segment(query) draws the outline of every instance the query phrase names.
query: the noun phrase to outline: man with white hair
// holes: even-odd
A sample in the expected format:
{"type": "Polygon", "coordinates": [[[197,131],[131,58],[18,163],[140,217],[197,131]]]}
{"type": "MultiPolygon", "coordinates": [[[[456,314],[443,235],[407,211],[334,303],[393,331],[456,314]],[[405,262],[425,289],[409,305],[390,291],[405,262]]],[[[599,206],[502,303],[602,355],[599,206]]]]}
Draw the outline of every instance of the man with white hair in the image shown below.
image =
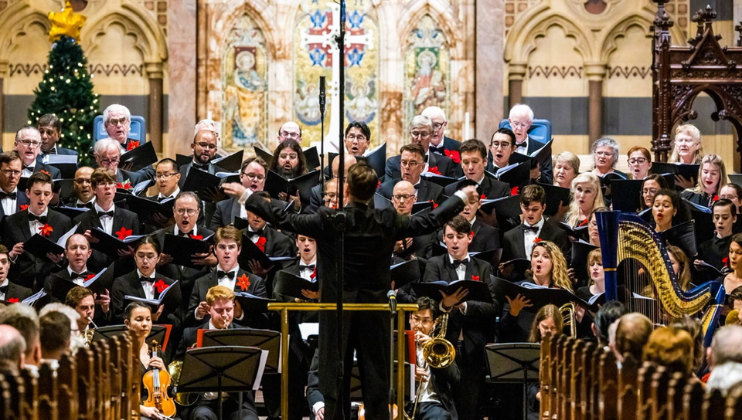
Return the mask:
{"type": "Polygon", "coordinates": [[[41,348],[39,334],[39,318],[37,313],[32,307],[22,304],[13,304],[0,311],[0,324],[4,325],[8,325],[19,331],[25,341],[26,345],[23,359],[24,361],[24,366],[35,373],[41,362],[41,348]]]}
{"type": "MultiPolygon", "coordinates": [[[[510,111],[508,120],[512,130],[516,137],[516,147],[515,152],[523,154],[530,155],[546,145],[530,137],[528,133],[534,118],[534,114],[532,110],[528,105],[522,104],[516,104],[510,111]]],[[[552,156],[546,156],[536,167],[531,170],[531,178],[545,184],[553,184],[552,156]]]]}
{"type": "Polygon", "coordinates": [[[706,349],[707,353],[707,358],[711,372],[707,384],[707,390],[718,389],[725,393],[731,386],[742,381],[742,326],[734,325],[728,325],[716,332],[713,338],[711,346],[706,349]]]}
{"type": "Polygon", "coordinates": [[[146,168],[136,172],[127,171],[119,168],[121,153],[121,149],[117,141],[107,137],[96,142],[94,148],[94,156],[98,167],[104,168],[113,171],[116,177],[116,182],[126,189],[127,185],[132,187],[138,183],[147,179],[146,168]]]}
{"type": "Polygon", "coordinates": [[[129,138],[131,119],[131,114],[128,108],[119,104],[112,104],[104,110],[103,115],[104,127],[110,138],[116,141],[119,145],[121,153],[134,149],[140,145],[140,141],[129,138]]]}
{"type": "MultiPolygon", "coordinates": [[[[461,168],[457,165],[461,163],[460,162],[459,150],[461,145],[461,142],[446,136],[445,132],[448,123],[444,112],[440,107],[432,106],[424,109],[421,115],[428,117],[431,121],[433,125],[433,131],[431,136],[429,148],[431,152],[451,158],[457,166],[457,170],[461,172],[461,168]]],[[[459,176],[463,175],[463,173],[456,175],[459,176]]]]}
{"type": "MultiPolygon", "coordinates": [[[[409,132],[410,138],[410,143],[416,143],[421,145],[426,154],[423,158],[423,174],[427,173],[452,177],[456,176],[456,166],[451,158],[433,153],[431,155],[429,146],[434,129],[432,121],[427,117],[422,115],[418,115],[413,118],[410,124],[409,132]]],[[[401,179],[401,154],[392,157],[387,160],[385,170],[385,179],[397,180],[401,179]]]]}
{"type": "Polygon", "coordinates": [[[37,160],[42,142],[40,132],[35,127],[27,126],[20,129],[16,134],[15,139],[14,148],[18,153],[21,159],[22,165],[22,170],[21,177],[29,177],[34,173],[43,171],[54,179],[61,179],[61,173],[59,169],[41,162],[37,160]]]}

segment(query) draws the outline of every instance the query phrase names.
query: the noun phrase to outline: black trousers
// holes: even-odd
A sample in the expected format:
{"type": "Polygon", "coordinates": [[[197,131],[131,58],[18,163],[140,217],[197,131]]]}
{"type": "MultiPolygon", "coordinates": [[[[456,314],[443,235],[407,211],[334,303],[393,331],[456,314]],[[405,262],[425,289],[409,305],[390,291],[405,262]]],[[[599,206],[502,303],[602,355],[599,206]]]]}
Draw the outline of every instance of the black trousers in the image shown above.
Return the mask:
{"type": "Polygon", "coordinates": [[[456,362],[460,369],[460,385],[454,388],[453,397],[459,420],[482,420],[481,411],[480,396],[485,383],[486,374],[485,369],[485,359],[467,354],[463,341],[458,341],[456,345],[456,362]]]}
{"type": "Polygon", "coordinates": [[[451,417],[449,413],[441,403],[435,402],[423,402],[418,404],[416,415],[414,420],[450,420],[451,417]]]}

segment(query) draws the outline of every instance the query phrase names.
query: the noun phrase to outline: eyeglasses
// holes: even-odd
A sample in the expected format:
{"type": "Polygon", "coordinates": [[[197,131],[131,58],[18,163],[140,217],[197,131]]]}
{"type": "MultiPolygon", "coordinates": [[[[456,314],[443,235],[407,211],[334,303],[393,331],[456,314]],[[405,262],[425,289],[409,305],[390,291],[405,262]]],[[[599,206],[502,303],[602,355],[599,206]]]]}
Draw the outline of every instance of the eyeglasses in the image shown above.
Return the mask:
{"type": "Polygon", "coordinates": [[[241,174],[251,180],[255,180],[256,179],[260,181],[264,180],[266,177],[263,175],[259,175],[252,173],[243,173],[241,174]]]}
{"type": "Polygon", "coordinates": [[[86,184],[91,184],[91,180],[88,178],[78,178],[73,181],[77,184],[83,184],[88,183],[86,184]]]}
{"type": "Polygon", "coordinates": [[[526,128],[532,123],[530,122],[522,122],[512,121],[511,119],[510,123],[511,127],[516,128],[526,128]]]}
{"type": "Polygon", "coordinates": [[[192,216],[198,213],[200,211],[197,209],[191,209],[179,208],[174,211],[177,213],[177,214],[183,216],[181,215],[187,214],[188,216],[192,216]]]}
{"type": "Polygon", "coordinates": [[[205,149],[216,149],[218,145],[204,142],[198,142],[200,143],[196,143],[200,148],[205,149]]]}
{"type": "Polygon", "coordinates": [[[41,142],[39,141],[30,140],[26,139],[22,139],[24,140],[19,140],[18,142],[28,147],[39,147],[41,144],[41,142]]]}
{"type": "Polygon", "coordinates": [[[106,165],[112,164],[114,163],[118,163],[120,159],[118,158],[110,159],[106,158],[102,158],[101,160],[100,158],[100,163],[106,165]]]}
{"type": "Polygon", "coordinates": [[[424,137],[428,137],[432,134],[428,132],[422,132],[412,131],[410,133],[413,138],[424,137]]]}
{"type": "Polygon", "coordinates": [[[492,142],[491,144],[491,148],[495,149],[502,148],[509,148],[511,144],[510,142],[492,142]]]}
{"type": "Polygon", "coordinates": [[[412,194],[395,194],[397,195],[393,195],[393,198],[398,201],[404,201],[408,200],[415,199],[416,195],[412,194]]]}
{"type": "Polygon", "coordinates": [[[157,255],[155,254],[143,254],[137,253],[136,256],[137,259],[142,260],[153,260],[157,258],[157,255]]]}
{"type": "Polygon", "coordinates": [[[20,176],[22,173],[22,171],[6,170],[1,171],[7,176],[11,177],[20,176]]]}
{"type": "Polygon", "coordinates": [[[733,200],[731,199],[736,199],[739,197],[736,195],[720,195],[720,198],[722,199],[726,199],[733,200]]]}
{"type": "Polygon", "coordinates": [[[433,123],[433,126],[434,130],[437,130],[441,128],[445,123],[445,122],[441,123],[433,123]]]}
{"type": "Polygon", "coordinates": [[[288,132],[282,131],[280,134],[280,136],[285,138],[296,139],[300,138],[300,134],[298,133],[288,132]]]}
{"type": "Polygon", "coordinates": [[[612,157],[614,154],[611,152],[606,152],[600,151],[602,152],[595,152],[596,157],[597,156],[606,157],[612,157]]]}
{"type": "Polygon", "coordinates": [[[175,173],[169,173],[165,174],[156,174],[155,177],[157,179],[167,179],[177,174],[175,173]]]}
{"type": "Polygon", "coordinates": [[[403,160],[399,163],[404,167],[414,167],[420,164],[420,162],[414,161],[409,161],[403,160]]]}
{"type": "Polygon", "coordinates": [[[298,154],[294,153],[289,153],[291,154],[280,154],[279,157],[281,159],[289,159],[293,160],[298,158],[298,154]]]}
{"type": "Polygon", "coordinates": [[[355,135],[351,134],[351,135],[346,136],[346,139],[351,141],[356,140],[359,142],[363,142],[367,141],[367,138],[365,136],[361,135],[355,135]]]}
{"type": "Polygon", "coordinates": [[[649,189],[643,189],[642,192],[643,195],[649,195],[649,194],[653,195],[657,193],[658,189],[651,188],[649,189]]]}
{"type": "Polygon", "coordinates": [[[108,124],[113,126],[124,125],[130,121],[126,118],[121,118],[123,119],[109,119],[107,123],[108,124]]]}
{"type": "Polygon", "coordinates": [[[645,158],[633,158],[628,161],[628,163],[632,165],[637,164],[643,164],[647,162],[647,159],[645,158]]]}

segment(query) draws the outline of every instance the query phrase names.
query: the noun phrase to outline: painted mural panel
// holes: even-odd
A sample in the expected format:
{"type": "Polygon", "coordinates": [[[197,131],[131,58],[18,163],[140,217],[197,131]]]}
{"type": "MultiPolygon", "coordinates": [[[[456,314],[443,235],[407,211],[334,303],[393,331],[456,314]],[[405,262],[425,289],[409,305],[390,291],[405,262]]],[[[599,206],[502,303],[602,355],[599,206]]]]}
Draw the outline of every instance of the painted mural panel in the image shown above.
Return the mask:
{"type": "Polygon", "coordinates": [[[264,37],[261,31],[249,17],[245,15],[239,19],[230,33],[222,60],[223,72],[222,82],[224,87],[225,99],[223,103],[223,116],[224,126],[222,130],[223,147],[243,147],[247,145],[264,139],[266,135],[267,113],[267,94],[268,90],[267,75],[267,60],[264,37]]]}

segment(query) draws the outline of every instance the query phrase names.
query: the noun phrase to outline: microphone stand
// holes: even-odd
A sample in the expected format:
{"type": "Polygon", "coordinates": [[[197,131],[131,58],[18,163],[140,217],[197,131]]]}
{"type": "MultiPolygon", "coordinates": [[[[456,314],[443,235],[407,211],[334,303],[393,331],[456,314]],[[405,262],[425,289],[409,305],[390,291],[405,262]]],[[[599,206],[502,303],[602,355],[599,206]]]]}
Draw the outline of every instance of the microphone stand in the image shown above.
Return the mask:
{"type": "Polygon", "coordinates": [[[321,199],[324,201],[326,190],[324,175],[324,123],[326,100],[326,76],[320,76],[319,95],[319,103],[321,118],[321,132],[320,155],[320,171],[321,195],[321,199]]]}

